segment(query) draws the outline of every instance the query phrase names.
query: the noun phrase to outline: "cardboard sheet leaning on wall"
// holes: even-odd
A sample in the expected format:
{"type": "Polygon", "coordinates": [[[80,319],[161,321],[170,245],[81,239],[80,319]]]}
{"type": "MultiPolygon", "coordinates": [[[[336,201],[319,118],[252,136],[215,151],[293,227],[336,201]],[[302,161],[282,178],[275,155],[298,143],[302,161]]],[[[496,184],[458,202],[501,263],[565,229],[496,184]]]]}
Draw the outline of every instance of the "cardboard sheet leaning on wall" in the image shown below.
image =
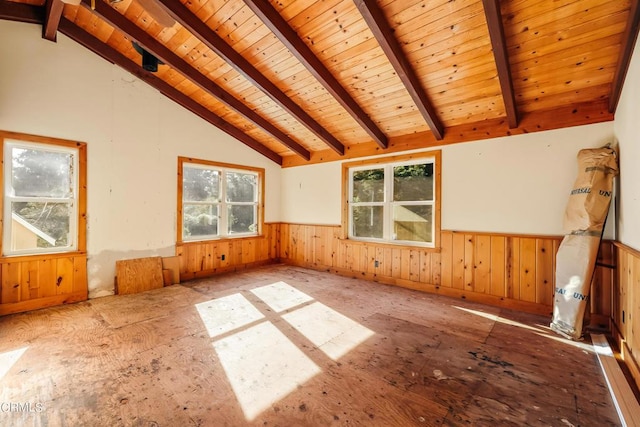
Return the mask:
{"type": "Polygon", "coordinates": [[[564,217],[564,230],[566,234],[562,241],[556,256],[556,278],[553,317],[551,329],[566,337],[577,340],[581,337],[583,321],[600,242],[612,196],[614,177],[618,174],[617,155],[613,148],[607,146],[602,148],[581,150],[578,154],[578,174],[569,198],[564,217]]]}

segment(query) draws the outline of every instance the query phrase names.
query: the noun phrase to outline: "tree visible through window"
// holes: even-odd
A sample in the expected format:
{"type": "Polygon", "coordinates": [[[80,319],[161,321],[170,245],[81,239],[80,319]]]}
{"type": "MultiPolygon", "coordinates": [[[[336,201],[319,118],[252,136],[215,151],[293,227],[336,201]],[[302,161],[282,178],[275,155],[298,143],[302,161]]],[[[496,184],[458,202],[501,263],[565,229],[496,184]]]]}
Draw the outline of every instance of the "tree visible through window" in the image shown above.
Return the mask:
{"type": "Polygon", "coordinates": [[[211,162],[197,161],[187,162],[181,159],[180,163],[182,170],[182,213],[181,217],[182,231],[182,240],[204,240],[213,238],[255,235],[259,233],[259,226],[260,186],[263,173],[259,170],[246,170],[231,165],[221,166],[211,162]]]}
{"type": "Polygon", "coordinates": [[[431,246],[435,245],[436,209],[436,181],[435,158],[429,158],[383,164],[378,163],[348,168],[348,204],[349,208],[348,229],[348,236],[355,239],[386,241],[431,246]]]}
{"type": "Polygon", "coordinates": [[[3,250],[4,254],[34,253],[73,250],[77,249],[78,185],[78,149],[54,145],[4,140],[4,213],[3,250]]]}

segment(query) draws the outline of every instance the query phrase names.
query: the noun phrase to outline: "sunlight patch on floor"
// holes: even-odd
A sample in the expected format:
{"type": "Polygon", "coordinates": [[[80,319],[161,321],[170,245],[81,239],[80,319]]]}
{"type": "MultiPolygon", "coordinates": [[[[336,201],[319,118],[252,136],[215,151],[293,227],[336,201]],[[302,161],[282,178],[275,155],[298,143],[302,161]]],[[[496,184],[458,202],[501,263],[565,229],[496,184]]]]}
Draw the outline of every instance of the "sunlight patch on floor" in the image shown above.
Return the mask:
{"type": "Polygon", "coordinates": [[[538,335],[554,340],[583,350],[589,353],[593,353],[594,349],[592,345],[584,342],[576,341],[571,340],[554,334],[550,334],[538,333],[538,335]]]}
{"type": "Polygon", "coordinates": [[[300,385],[320,372],[320,368],[299,349],[279,330],[270,322],[264,322],[213,343],[214,347],[247,420],[251,421],[264,410],[293,391],[300,385]]]}
{"type": "Polygon", "coordinates": [[[328,356],[335,361],[374,334],[374,332],[323,304],[318,301],[307,306],[283,315],[282,318],[301,333],[328,356]]]}
{"type": "Polygon", "coordinates": [[[211,337],[216,337],[220,335],[264,318],[263,314],[248,300],[242,295],[238,293],[227,296],[200,303],[195,305],[211,337]]]}
{"type": "Polygon", "coordinates": [[[508,325],[522,328],[537,332],[541,332],[541,329],[518,322],[495,315],[476,310],[474,310],[457,306],[453,306],[454,308],[476,315],[490,320],[508,325]]]}
{"type": "Polygon", "coordinates": [[[13,366],[22,356],[29,347],[24,347],[22,348],[2,353],[0,353],[0,380],[6,375],[13,366]]]}
{"type": "Polygon", "coordinates": [[[277,313],[297,306],[306,302],[313,301],[312,297],[300,291],[284,282],[280,281],[273,284],[252,289],[251,292],[258,297],[277,313]]]}

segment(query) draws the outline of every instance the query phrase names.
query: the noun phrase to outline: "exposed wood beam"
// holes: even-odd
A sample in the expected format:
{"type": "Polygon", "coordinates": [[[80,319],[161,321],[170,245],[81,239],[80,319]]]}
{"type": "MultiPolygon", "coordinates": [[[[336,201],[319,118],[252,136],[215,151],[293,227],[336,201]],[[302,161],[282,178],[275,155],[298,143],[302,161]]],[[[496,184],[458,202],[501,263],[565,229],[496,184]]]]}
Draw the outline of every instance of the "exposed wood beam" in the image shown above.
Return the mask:
{"type": "Polygon", "coordinates": [[[300,38],[296,32],[267,0],[243,0],[247,5],[279,39],[289,50],[333,96],[373,139],[381,148],[386,148],[388,143],[387,137],[357,103],[306,44],[300,38]]]}
{"type": "Polygon", "coordinates": [[[611,94],[609,98],[609,112],[615,113],[622,91],[624,83],[640,28],[640,11],[639,0],[632,0],[626,27],[623,37],[623,48],[618,61],[612,86],[611,94]]]}
{"type": "Polygon", "coordinates": [[[83,0],[81,4],[86,8],[135,41],[149,52],[169,66],[179,72],[198,86],[215,97],[223,103],[240,114],[306,160],[310,159],[310,152],[268,121],[213,82],[147,33],[126,18],[113,8],[101,0],[95,2],[95,9],[92,8],[91,0],[83,0]]]}
{"type": "Polygon", "coordinates": [[[297,104],[268,79],[241,55],[237,52],[210,28],[198,18],[185,6],[178,0],[159,0],[159,4],[163,5],[166,11],[179,23],[241,74],[255,85],[302,124],[339,154],[344,154],[344,145],[332,135],[297,104]]]}
{"type": "Polygon", "coordinates": [[[114,64],[119,66],[153,87],[172,100],[210,123],[276,163],[282,164],[282,157],[222,119],[218,116],[150,72],[146,71],[136,63],[64,18],[60,21],[59,30],[63,34],[114,64]]]}
{"type": "Polygon", "coordinates": [[[444,136],[444,128],[438,117],[436,112],[429,99],[415,71],[409,62],[402,49],[385,17],[383,12],[377,4],[375,0],[354,0],[356,5],[402,82],[436,138],[440,141],[444,136]]]}
{"type": "Polygon", "coordinates": [[[493,53],[495,60],[509,127],[514,128],[518,127],[519,119],[515,99],[513,84],[505,39],[504,29],[499,0],[483,0],[483,4],[489,32],[493,53]]]}
{"type": "Polygon", "coordinates": [[[45,6],[46,10],[45,17],[45,21],[43,25],[43,38],[55,42],[58,28],[60,20],[61,19],[64,7],[64,3],[60,0],[47,0],[45,6]]]}
{"type": "Polygon", "coordinates": [[[26,23],[39,24],[44,24],[45,9],[42,7],[21,3],[17,3],[5,0],[0,0],[0,19],[26,23]]]}

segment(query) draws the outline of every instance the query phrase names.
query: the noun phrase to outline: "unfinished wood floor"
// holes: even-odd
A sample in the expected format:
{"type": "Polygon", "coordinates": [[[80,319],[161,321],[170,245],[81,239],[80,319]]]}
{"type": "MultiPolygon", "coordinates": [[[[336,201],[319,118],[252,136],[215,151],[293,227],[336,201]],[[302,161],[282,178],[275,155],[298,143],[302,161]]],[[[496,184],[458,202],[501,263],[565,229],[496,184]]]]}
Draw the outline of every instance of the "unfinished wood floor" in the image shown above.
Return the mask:
{"type": "Polygon", "coordinates": [[[277,265],[132,295],[101,298],[82,303],[0,318],[0,426],[36,425],[41,426],[322,426],[331,425],[414,426],[603,426],[620,425],[591,345],[566,342],[548,330],[549,319],[289,266],[277,265]]]}

